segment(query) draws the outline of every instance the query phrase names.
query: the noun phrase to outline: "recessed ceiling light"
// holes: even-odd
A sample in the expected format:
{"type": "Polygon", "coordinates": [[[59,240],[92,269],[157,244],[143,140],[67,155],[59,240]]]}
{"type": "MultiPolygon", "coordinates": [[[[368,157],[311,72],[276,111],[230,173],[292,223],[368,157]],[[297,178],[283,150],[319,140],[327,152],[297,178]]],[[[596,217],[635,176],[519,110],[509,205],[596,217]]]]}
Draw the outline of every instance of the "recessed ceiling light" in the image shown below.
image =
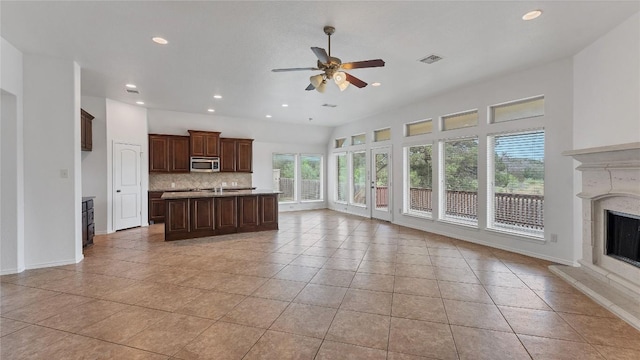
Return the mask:
{"type": "Polygon", "coordinates": [[[542,13],[542,11],[540,10],[535,10],[528,12],[522,16],[522,19],[526,21],[532,20],[538,18],[542,13]]]}
{"type": "Polygon", "coordinates": [[[129,84],[124,85],[128,88],[132,89],[136,89],[138,87],[134,84],[128,83],[129,84]]]}
{"type": "Polygon", "coordinates": [[[267,115],[264,117],[268,118],[272,118],[272,116],[271,115],[267,115]]]}
{"type": "Polygon", "coordinates": [[[145,103],[142,101],[136,101],[136,104],[140,105],[144,105],[145,103]]]}
{"type": "Polygon", "coordinates": [[[169,44],[167,43],[169,42],[165,39],[161,37],[153,37],[152,40],[153,41],[158,44],[163,45],[169,44]]]}
{"type": "Polygon", "coordinates": [[[223,97],[220,95],[214,95],[213,97],[216,99],[220,99],[223,97]]]}
{"type": "Polygon", "coordinates": [[[214,112],[215,110],[211,108],[207,109],[208,112],[214,112]]]}
{"type": "Polygon", "coordinates": [[[381,83],[379,82],[375,82],[370,85],[376,87],[377,87],[381,85],[381,83]]]}
{"type": "Polygon", "coordinates": [[[282,104],[282,107],[287,107],[290,105],[286,104],[282,104]]]}

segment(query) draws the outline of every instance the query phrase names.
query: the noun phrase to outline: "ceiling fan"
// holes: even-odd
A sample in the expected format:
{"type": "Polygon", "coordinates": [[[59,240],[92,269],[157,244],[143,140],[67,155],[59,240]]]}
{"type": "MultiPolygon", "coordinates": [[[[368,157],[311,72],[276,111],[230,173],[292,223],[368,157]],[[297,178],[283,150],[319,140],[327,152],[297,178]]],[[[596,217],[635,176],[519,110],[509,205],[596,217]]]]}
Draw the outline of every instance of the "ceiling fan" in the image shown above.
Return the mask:
{"type": "Polygon", "coordinates": [[[272,69],[273,72],[278,72],[316,70],[320,70],[324,72],[310,77],[310,84],[305,90],[309,91],[314,89],[322,93],[326,90],[327,79],[333,79],[342,92],[351,84],[359,88],[367,87],[367,83],[343,71],[348,70],[361,68],[382,67],[386,63],[381,59],[369,60],[345,63],[342,63],[340,59],[331,56],[331,35],[335,32],[335,28],[331,26],[325,26],[324,31],[328,38],[328,54],[325,49],[317,47],[310,47],[318,59],[317,63],[317,67],[272,69]]]}

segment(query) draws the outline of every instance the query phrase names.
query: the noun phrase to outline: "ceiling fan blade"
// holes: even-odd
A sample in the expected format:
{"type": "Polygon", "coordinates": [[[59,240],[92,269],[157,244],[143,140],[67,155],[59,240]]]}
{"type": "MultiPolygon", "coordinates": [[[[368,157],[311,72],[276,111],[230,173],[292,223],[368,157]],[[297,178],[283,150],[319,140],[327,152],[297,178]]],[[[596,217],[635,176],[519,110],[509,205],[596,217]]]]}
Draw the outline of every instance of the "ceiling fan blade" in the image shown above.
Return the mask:
{"type": "Polygon", "coordinates": [[[386,64],[385,63],[382,59],[377,59],[373,60],[370,60],[344,63],[341,65],[342,69],[348,70],[350,69],[365,68],[378,67],[382,67],[386,64]]]}
{"type": "Polygon", "coordinates": [[[345,73],[347,81],[357,87],[360,88],[366,87],[368,84],[365,82],[347,73],[345,73]]]}
{"type": "Polygon", "coordinates": [[[276,69],[272,69],[272,72],[282,72],[297,71],[316,70],[320,70],[317,68],[308,67],[306,68],[288,68],[276,69]]]}
{"type": "Polygon", "coordinates": [[[329,57],[325,49],[317,47],[311,47],[311,49],[320,61],[325,64],[328,63],[329,63],[329,57]]]}
{"type": "Polygon", "coordinates": [[[314,84],[309,84],[305,89],[306,91],[310,91],[315,89],[316,88],[312,85],[314,84]]]}

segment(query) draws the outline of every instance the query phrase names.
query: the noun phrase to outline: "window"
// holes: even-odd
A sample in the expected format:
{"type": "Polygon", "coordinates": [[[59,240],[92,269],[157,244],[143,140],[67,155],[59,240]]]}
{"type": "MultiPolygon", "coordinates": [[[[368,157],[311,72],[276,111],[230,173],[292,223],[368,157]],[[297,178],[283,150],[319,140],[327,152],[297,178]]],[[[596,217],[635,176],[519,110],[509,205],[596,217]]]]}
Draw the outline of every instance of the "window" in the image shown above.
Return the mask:
{"type": "Polygon", "coordinates": [[[352,182],[351,203],[355,205],[359,205],[366,206],[366,154],[363,150],[362,152],[355,152],[351,153],[352,171],[352,182]]]}
{"type": "Polygon", "coordinates": [[[356,145],[365,144],[366,142],[366,135],[364,134],[358,134],[360,135],[355,135],[351,137],[352,141],[352,145],[356,145]]]}
{"type": "Polygon", "coordinates": [[[273,171],[274,189],[281,191],[279,198],[279,202],[292,202],[296,201],[296,185],[295,181],[296,175],[296,156],[293,154],[273,154],[273,171]]]}
{"type": "Polygon", "coordinates": [[[374,142],[386,141],[391,139],[391,129],[389,128],[385,128],[387,129],[382,129],[374,131],[374,142]]]}
{"type": "Polygon", "coordinates": [[[490,220],[489,227],[502,230],[526,233],[532,235],[543,236],[544,224],[543,212],[544,204],[544,130],[510,134],[489,136],[489,164],[490,168],[488,212],[490,220]]]}
{"type": "Polygon", "coordinates": [[[460,139],[444,141],[443,145],[444,149],[442,167],[444,175],[444,193],[443,202],[444,214],[443,218],[448,220],[470,224],[477,225],[477,206],[478,200],[477,196],[478,184],[477,174],[478,146],[478,138],[471,138],[469,139],[460,139]]]}
{"type": "Polygon", "coordinates": [[[335,148],[341,148],[346,146],[346,138],[335,139],[335,148]]]}
{"type": "Polygon", "coordinates": [[[412,123],[405,124],[406,130],[406,136],[413,136],[430,133],[432,132],[433,125],[431,119],[427,119],[429,120],[425,120],[412,123]]]}
{"type": "Polygon", "coordinates": [[[420,216],[429,216],[432,210],[432,145],[421,145],[406,148],[407,166],[405,175],[407,188],[405,192],[405,212],[420,216]]]}
{"type": "Polygon", "coordinates": [[[492,106],[491,109],[491,122],[495,123],[515,120],[534,117],[543,116],[544,114],[544,96],[541,96],[533,98],[520,100],[504,104],[492,106]]]}
{"type": "Polygon", "coordinates": [[[340,154],[336,154],[336,171],[337,177],[336,182],[337,186],[336,191],[336,201],[347,203],[348,183],[348,176],[347,157],[345,152],[340,154]]]}
{"type": "Polygon", "coordinates": [[[322,200],[322,155],[300,155],[300,161],[301,167],[300,171],[301,175],[301,201],[311,201],[322,200]]]}
{"type": "Polygon", "coordinates": [[[478,114],[477,110],[474,110],[461,113],[444,116],[442,118],[442,130],[444,131],[474,126],[478,125],[478,114]]]}

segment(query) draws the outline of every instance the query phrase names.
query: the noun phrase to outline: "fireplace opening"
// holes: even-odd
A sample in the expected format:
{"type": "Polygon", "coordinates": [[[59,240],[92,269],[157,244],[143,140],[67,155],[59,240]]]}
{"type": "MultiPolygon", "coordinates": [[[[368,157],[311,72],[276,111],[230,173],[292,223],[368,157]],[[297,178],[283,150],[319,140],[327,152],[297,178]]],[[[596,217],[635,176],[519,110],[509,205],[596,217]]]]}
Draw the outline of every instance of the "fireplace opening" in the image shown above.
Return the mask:
{"type": "Polygon", "coordinates": [[[624,213],[606,210],[606,214],[606,247],[607,255],[640,268],[640,216],[636,216],[624,213]]]}

